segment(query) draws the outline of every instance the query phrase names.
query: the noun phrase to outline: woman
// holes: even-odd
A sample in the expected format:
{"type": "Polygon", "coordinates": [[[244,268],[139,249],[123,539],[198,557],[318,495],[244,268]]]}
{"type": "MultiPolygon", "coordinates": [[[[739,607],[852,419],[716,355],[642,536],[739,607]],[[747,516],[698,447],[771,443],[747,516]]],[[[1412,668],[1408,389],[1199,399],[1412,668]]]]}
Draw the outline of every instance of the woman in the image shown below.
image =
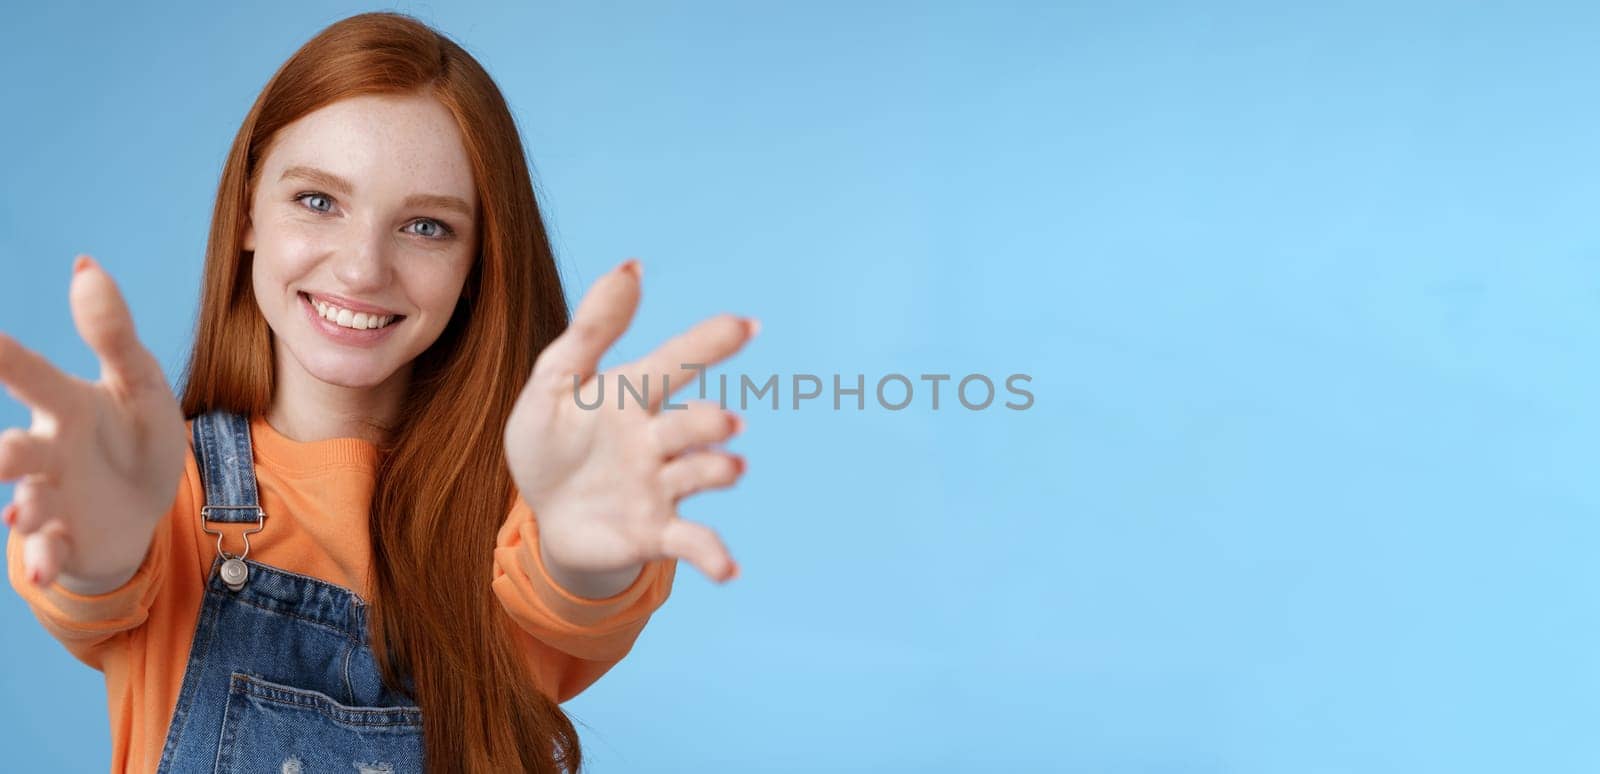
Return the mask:
{"type": "Polygon", "coordinates": [[[567,324],[566,305],[512,116],[490,76],[458,45],[408,16],[375,12],[336,22],[297,51],[270,80],[245,119],[223,169],[207,251],[197,333],[179,401],[175,400],[109,275],[82,255],[69,292],[76,327],[103,363],[99,382],[77,380],[0,334],[0,380],[32,410],[33,426],[0,434],[0,480],[18,481],[6,520],[10,580],[42,622],[77,658],[106,673],[113,735],[113,771],[446,771],[577,771],[581,762],[577,734],[559,706],[618,662],[669,593],[678,558],[723,582],[738,572],[716,532],[676,516],[679,498],[736,482],[745,463],[719,447],[743,421],[705,401],[667,412],[662,404],[696,372],[682,365],[718,363],[746,344],[757,324],[726,314],[709,319],[637,362],[596,374],[599,357],[624,332],[639,300],[641,267],[631,260],[597,280],[567,324]],[[645,400],[584,411],[577,400],[621,376],[650,385],[645,400]]]}

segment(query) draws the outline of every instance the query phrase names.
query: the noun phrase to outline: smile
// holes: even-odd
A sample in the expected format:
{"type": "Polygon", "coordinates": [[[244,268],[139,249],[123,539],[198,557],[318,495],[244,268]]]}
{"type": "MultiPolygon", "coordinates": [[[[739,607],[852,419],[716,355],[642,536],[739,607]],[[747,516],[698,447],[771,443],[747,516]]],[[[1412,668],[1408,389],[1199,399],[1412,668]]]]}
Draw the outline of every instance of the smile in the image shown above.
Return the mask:
{"type": "Polygon", "coordinates": [[[381,310],[370,308],[355,310],[343,307],[333,300],[321,298],[302,292],[301,295],[307,298],[321,317],[343,327],[359,330],[383,328],[401,316],[382,312],[381,310]]]}
{"type": "Polygon", "coordinates": [[[386,312],[375,309],[356,311],[319,297],[314,297],[303,291],[298,294],[313,326],[336,342],[347,344],[372,344],[388,336],[389,332],[405,320],[405,316],[386,312]]]}

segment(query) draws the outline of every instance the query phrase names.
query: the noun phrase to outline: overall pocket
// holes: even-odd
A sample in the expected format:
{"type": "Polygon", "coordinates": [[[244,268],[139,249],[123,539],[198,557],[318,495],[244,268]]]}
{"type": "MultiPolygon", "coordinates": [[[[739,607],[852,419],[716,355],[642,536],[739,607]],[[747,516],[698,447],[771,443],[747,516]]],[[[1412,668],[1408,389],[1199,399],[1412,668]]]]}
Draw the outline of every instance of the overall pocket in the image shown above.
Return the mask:
{"type": "Polygon", "coordinates": [[[416,706],[367,707],[344,705],[322,693],[271,682],[246,673],[233,672],[218,747],[216,772],[234,774],[265,772],[292,774],[317,774],[324,772],[367,774],[421,774],[423,769],[422,711],[416,706]]]}

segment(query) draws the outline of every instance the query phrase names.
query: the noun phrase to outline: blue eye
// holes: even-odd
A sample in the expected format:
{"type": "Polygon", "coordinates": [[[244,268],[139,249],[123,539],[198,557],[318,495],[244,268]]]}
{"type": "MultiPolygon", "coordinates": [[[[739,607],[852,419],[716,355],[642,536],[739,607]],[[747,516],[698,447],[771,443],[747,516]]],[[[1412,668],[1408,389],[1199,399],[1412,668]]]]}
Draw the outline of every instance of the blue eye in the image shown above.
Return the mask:
{"type": "Polygon", "coordinates": [[[422,219],[414,222],[412,225],[418,225],[429,226],[433,229],[428,232],[412,232],[431,239],[443,239],[449,237],[453,232],[449,227],[441,222],[430,219],[422,219]]]}
{"type": "MultiPolygon", "coordinates": [[[[331,198],[324,194],[317,192],[308,192],[299,194],[293,199],[297,202],[301,202],[310,199],[321,199],[327,201],[331,209],[331,198]]],[[[330,210],[317,208],[313,206],[312,211],[320,213],[325,213],[330,210]]]]}

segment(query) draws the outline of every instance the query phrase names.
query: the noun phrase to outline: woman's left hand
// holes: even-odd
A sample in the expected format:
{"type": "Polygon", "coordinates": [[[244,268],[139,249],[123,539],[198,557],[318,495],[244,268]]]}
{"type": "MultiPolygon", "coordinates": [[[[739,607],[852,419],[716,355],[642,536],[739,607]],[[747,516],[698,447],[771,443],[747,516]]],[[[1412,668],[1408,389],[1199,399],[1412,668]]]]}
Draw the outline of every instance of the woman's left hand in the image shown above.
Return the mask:
{"type": "Polygon", "coordinates": [[[554,580],[581,596],[600,598],[619,592],[635,579],[643,563],[666,557],[686,559],[708,577],[724,582],[736,576],[738,567],[714,530],[678,516],[679,499],[702,490],[732,486],[745,471],[744,459],[714,446],[742,429],[743,419],[712,401],[692,401],[662,410],[662,403],[706,368],[736,353],[759,329],[756,321],[725,314],[707,319],[636,361],[596,374],[601,355],[627,330],[640,298],[640,267],[631,259],[600,278],[581,301],[567,330],[541,352],[508,420],[504,435],[506,456],[516,487],[537,520],[541,556],[554,580]],[[648,379],[645,404],[621,390],[620,376],[636,389],[648,379]],[[605,399],[594,407],[598,391],[605,399]]]}

